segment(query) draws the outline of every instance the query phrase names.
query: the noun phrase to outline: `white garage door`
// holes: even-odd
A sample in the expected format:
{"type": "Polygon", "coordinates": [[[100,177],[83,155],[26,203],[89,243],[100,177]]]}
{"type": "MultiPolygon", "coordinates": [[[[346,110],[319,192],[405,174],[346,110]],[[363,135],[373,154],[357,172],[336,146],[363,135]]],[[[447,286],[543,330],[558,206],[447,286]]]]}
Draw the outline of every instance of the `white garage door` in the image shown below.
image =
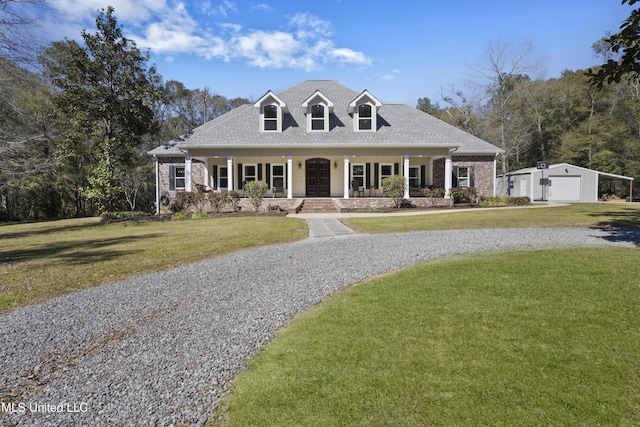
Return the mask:
{"type": "Polygon", "coordinates": [[[551,185],[548,188],[548,200],[557,201],[580,201],[580,187],[581,180],[580,176],[550,176],[551,185]]]}

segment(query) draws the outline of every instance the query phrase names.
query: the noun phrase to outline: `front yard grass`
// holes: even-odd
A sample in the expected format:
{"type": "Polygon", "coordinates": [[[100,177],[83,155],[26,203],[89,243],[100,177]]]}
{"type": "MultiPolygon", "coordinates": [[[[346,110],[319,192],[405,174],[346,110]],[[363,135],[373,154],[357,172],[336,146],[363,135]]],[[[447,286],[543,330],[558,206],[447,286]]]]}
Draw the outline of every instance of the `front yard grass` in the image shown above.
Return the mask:
{"type": "Polygon", "coordinates": [[[384,233],[455,229],[508,228],[547,227],[593,227],[634,228],[640,227],[640,203],[594,203],[592,204],[574,204],[557,207],[536,207],[485,209],[480,208],[466,211],[447,210],[440,213],[424,215],[406,216],[389,216],[343,219],[346,225],[362,233],[384,233]]]}
{"type": "Polygon", "coordinates": [[[376,278],[340,293],[301,316],[272,340],[237,379],[230,393],[209,422],[211,426],[409,426],[498,425],[521,426],[544,425],[639,425],[640,415],[640,248],[580,248],[483,254],[439,260],[376,278]]]}
{"type": "Polygon", "coordinates": [[[308,236],[308,230],[304,221],[281,217],[247,217],[243,218],[218,218],[184,221],[154,222],[126,222],[102,224],[98,218],[87,218],[27,224],[0,225],[0,313],[21,306],[42,301],[78,290],[116,281],[132,276],[171,268],[238,250],[256,246],[295,241],[308,236]]]}

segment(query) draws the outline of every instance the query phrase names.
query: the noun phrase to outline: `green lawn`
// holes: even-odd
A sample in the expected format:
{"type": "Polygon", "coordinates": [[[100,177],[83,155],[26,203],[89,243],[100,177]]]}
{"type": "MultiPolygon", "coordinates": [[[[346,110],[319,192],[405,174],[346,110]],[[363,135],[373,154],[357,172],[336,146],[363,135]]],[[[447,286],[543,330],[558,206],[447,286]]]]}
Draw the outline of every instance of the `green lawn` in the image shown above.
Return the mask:
{"type": "Polygon", "coordinates": [[[82,289],[116,281],[127,277],[171,268],[238,250],[256,246],[299,240],[309,235],[305,221],[281,217],[217,218],[197,220],[158,222],[126,222],[103,224],[96,218],[87,218],[27,224],[0,225],[0,313],[24,305],[38,302],[82,289]]]}
{"type": "Polygon", "coordinates": [[[437,214],[410,216],[386,216],[362,218],[351,218],[344,220],[345,224],[363,233],[385,233],[427,230],[538,227],[640,227],[640,203],[595,203],[593,204],[575,204],[558,207],[552,207],[501,209],[448,210],[437,214]]]}
{"type": "Polygon", "coordinates": [[[590,248],[482,254],[435,261],[377,278],[338,294],[300,317],[270,342],[236,381],[231,392],[212,419],[211,425],[248,426],[457,426],[478,425],[531,426],[538,425],[605,426],[637,426],[640,420],[640,249],[590,248]]]}

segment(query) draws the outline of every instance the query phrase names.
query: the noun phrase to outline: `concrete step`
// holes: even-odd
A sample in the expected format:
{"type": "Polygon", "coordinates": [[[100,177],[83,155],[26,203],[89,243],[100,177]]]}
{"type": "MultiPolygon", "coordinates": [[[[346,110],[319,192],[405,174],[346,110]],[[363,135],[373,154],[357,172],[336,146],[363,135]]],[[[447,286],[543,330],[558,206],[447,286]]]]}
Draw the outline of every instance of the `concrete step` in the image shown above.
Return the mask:
{"type": "Polygon", "coordinates": [[[338,212],[338,210],[332,200],[333,199],[305,199],[302,205],[302,207],[299,213],[319,213],[338,212]]]}

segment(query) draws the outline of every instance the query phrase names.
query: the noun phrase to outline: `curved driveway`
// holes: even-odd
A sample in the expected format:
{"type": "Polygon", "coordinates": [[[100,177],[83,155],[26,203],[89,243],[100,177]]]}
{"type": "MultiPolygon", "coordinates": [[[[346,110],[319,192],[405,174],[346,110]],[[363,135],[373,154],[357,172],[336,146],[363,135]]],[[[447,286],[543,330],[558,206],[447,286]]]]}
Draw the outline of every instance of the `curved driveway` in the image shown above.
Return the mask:
{"type": "Polygon", "coordinates": [[[639,232],[610,232],[582,229],[497,229],[484,230],[418,232],[384,235],[353,234],[321,238],[309,238],[299,242],[241,251],[169,271],[156,273],[85,291],[14,311],[0,317],[0,400],[1,406],[0,425],[141,425],[203,425],[218,400],[227,390],[229,381],[274,334],[298,313],[317,303],[335,291],[369,277],[431,259],[472,252],[556,246],[607,245],[639,246],[639,232]]]}

